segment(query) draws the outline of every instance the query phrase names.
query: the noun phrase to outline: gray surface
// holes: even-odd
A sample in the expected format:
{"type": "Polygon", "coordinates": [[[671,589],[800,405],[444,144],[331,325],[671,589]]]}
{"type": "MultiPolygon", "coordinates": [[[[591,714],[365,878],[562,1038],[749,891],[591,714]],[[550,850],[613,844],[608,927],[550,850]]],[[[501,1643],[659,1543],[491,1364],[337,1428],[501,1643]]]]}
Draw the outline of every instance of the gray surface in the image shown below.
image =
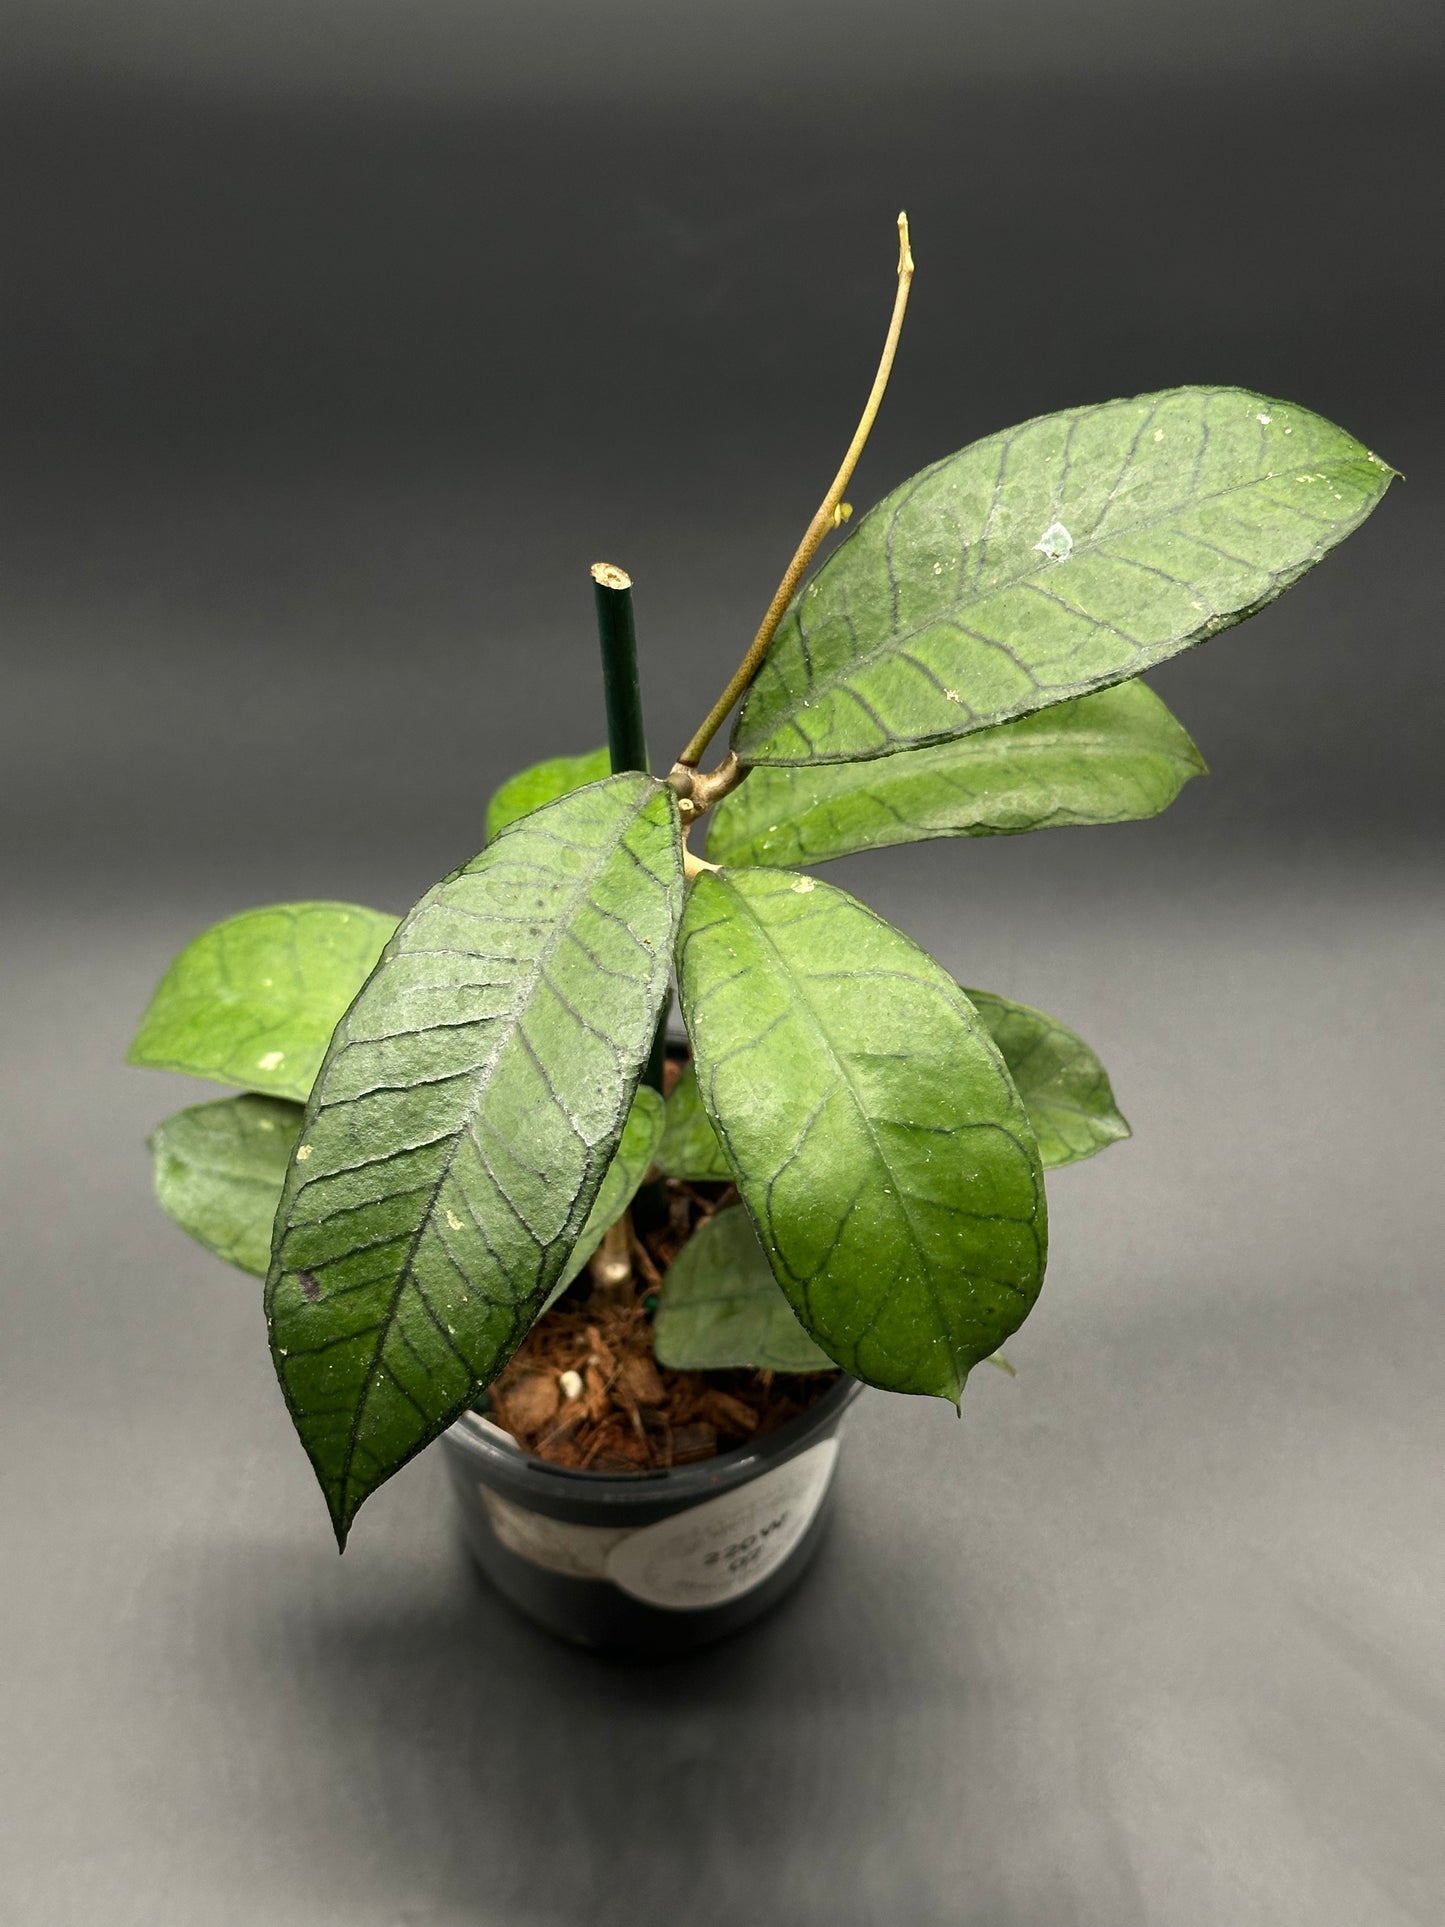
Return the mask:
{"type": "Polygon", "coordinates": [[[796,102],[804,75],[808,92],[844,80],[875,86],[881,69],[918,87],[941,77],[997,80],[1092,73],[1290,74],[1409,62],[1433,24],[1431,0],[1395,0],[1368,8],[1356,0],[1217,0],[1205,9],[1174,0],[1110,0],[1083,8],[1066,0],[1030,0],[1027,7],[976,0],[732,0],[727,8],[680,7],[658,0],[408,0],[404,23],[384,0],[132,0],[120,9],[85,0],[6,0],[8,64],[42,76],[56,67],[228,93],[316,91],[329,98],[364,89],[369,97],[589,102],[603,92],[641,99],[737,93],[796,102]]]}
{"type": "MultiPolygon", "coordinates": [[[[653,1923],[1178,1923],[1180,1927],[1381,1927],[1438,1921],[1444,1873],[1445,1685],[1438,1257],[1437,1084],[1421,1048],[1439,1014],[1439,931],[1415,869],[1263,865],[1226,887],[1188,856],[1092,896],[1083,867],[1057,869],[1048,901],[986,878],[987,931],[966,944],[873,865],[870,892],[962,971],[1056,1008],[1105,1051],[1138,1137],[1053,1182],[1055,1258],[1039,1313],[1010,1347],[1020,1378],[980,1371],[963,1412],[870,1395],[844,1446],[841,1518],[806,1589],[764,1626],[709,1654],[653,1669],[621,1667],[554,1646],[478,1587],[458,1546],[439,1463],[423,1457],[370,1505],[340,1562],[266,1362],[256,1287],[195,1252],[149,1208],[140,1142],[171,1082],[116,1068],[123,1021],[145,996],[173,919],[114,910],[100,926],[69,900],[6,952],[7,1093],[25,1093],[6,1163],[9,1276],[2,1447],[9,1551],[3,1608],[6,1841],[0,1918],[19,1927],[653,1923]]],[[[941,852],[940,875],[977,852],[941,852]]]]}
{"type": "MultiPolygon", "coordinates": [[[[1445,1912],[1445,1684],[1440,1275],[1439,277],[1419,212],[1439,203],[1438,46],[1392,74],[1413,10],[1367,22],[1380,62],[1313,92],[1284,8],[1254,23],[1275,51],[1236,79],[1230,14],[1167,8],[1171,58],[1107,86],[1069,44],[1046,86],[934,81],[915,90],[916,41],[860,92],[711,111],[678,89],[647,119],[606,97],[518,114],[266,98],[157,92],[193,63],[157,3],[129,42],[75,0],[26,48],[151,77],[133,93],[31,74],[0,113],[4,287],[0,764],[0,1205],[3,1227],[0,1927],[1159,1927],[1436,1927],[1445,1912]],[[472,1580],[429,1456],[368,1504],[341,1562],[266,1361],[257,1287],[191,1248],[149,1203],[145,1130],[200,1089],[119,1064],[128,1032],[169,955],[206,922],[252,902],[335,894],[400,909],[476,846],[486,791],[519,764],[599,737],[587,564],[604,554],[634,570],[653,749],[669,754],[732,665],[835,459],[875,355],[895,209],[914,212],[920,271],[902,366],[854,495],[860,506],[937,453],[1036,410],[1181,380],[1239,380],[1321,407],[1411,475],[1347,549],[1279,606],[1154,677],[1214,769],[1158,823],[889,853],[830,870],[970,980],[1053,1009],[1101,1049],[1137,1138],[1052,1182],[1053,1259],[1040,1310],[1009,1348],[1019,1380],[981,1371],[962,1412],[870,1396],[847,1438],[838,1525],[804,1591],[764,1626],[694,1660],[630,1669],[554,1647],[472,1580]]],[[[1100,66],[1134,33],[1124,5],[1100,8],[1100,66]]],[[[363,84],[376,8],[347,70],[363,84]]]]}

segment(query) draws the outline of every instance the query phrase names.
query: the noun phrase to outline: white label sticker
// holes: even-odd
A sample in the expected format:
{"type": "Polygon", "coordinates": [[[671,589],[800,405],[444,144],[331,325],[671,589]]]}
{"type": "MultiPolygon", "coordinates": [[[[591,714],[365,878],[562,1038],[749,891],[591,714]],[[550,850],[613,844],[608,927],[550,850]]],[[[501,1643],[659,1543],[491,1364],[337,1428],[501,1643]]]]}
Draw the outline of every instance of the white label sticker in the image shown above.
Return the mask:
{"type": "Polygon", "coordinates": [[[616,1543],[606,1554],[606,1574],[625,1592],[657,1607],[685,1610],[711,1607],[749,1592],[777,1569],[797,1545],[819,1509],[832,1477],[838,1450],[837,1440],[829,1438],[752,1482],[636,1531],[616,1543]]]}
{"type": "Polygon", "coordinates": [[[480,1483],[478,1489],[497,1539],[510,1550],[533,1564],[572,1578],[610,1581],[634,1597],[660,1607],[682,1610],[705,1608],[745,1594],[776,1570],[798,1543],[815,1516],[831,1481],[838,1449],[837,1437],[822,1442],[747,1484],[642,1528],[592,1526],[557,1520],[511,1501],[480,1483]]]}
{"type": "Polygon", "coordinates": [[[558,1520],[517,1504],[479,1483],[478,1490],[497,1538],[506,1548],[531,1563],[572,1578],[607,1580],[607,1554],[622,1540],[631,1536],[635,1528],[580,1525],[558,1520]]]}

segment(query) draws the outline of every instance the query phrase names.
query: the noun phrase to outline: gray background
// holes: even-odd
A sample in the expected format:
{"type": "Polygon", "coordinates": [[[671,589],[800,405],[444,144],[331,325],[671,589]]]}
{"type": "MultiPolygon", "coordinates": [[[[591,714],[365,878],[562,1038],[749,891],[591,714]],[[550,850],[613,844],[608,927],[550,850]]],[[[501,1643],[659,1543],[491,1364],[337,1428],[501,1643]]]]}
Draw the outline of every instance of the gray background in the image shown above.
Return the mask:
{"type": "Polygon", "coordinates": [[[1438,11],[1423,5],[787,5],[135,4],[7,0],[0,93],[3,453],[4,1303],[0,1921],[7,1927],[417,1927],[758,1922],[1014,1927],[1391,1927],[1445,1911],[1438,1160],[1441,284],[1438,11]],[[600,738],[587,565],[602,555],[633,570],[654,751],[671,755],[739,654],[852,426],[891,298],[893,214],[912,212],[919,272],[899,373],[851,497],[861,505],[946,449],[1046,408],[1190,380],[1239,382],[1319,407],[1408,473],[1370,524],[1282,604],[1154,677],[1214,769],[1157,823],[894,851],[830,870],[964,977],[1055,1010],[1102,1050],[1137,1138],[1051,1183],[1055,1255],[1040,1311],[1009,1348],[1021,1376],[978,1373],[962,1412],[870,1394],[851,1425],[836,1530],[801,1593],[761,1628],[691,1660],[625,1667],[553,1646],[473,1581],[431,1456],[371,1502],[341,1563],[266,1361],[256,1289],[189,1246],[149,1204],[145,1130],[204,1088],[120,1067],[126,1037],[169,955],[206,922],[251,903],[317,894],[399,908],[476,847],[486,792],[517,765],[600,738]]]}

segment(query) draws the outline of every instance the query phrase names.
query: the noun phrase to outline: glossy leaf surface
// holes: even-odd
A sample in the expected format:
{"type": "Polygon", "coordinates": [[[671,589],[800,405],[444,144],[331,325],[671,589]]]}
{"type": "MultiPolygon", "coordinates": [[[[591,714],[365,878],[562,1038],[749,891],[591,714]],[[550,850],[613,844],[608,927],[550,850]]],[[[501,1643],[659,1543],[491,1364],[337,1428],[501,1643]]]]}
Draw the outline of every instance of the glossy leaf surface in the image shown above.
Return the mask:
{"type": "Polygon", "coordinates": [[[808,1331],[835,1363],[872,1385],[956,1399],[972,1366],[996,1350],[1027,1314],[1043,1281],[1045,1209],[1040,1160],[1023,1105],[985,1027],[953,981],[915,944],[841,891],[790,872],[743,869],[699,876],[691,887],[679,949],[682,1000],[703,1097],[780,1285],[808,1331]]]}
{"type": "Polygon", "coordinates": [[[706,852],[721,864],[808,865],[864,850],[933,838],[1018,833],[1053,827],[1092,825],[1151,817],[1166,807],[1205,765],[1190,738],[1160,699],[1140,681],[1129,681],[953,741],[863,762],[755,767],[711,817],[706,852]]]}
{"type": "Polygon", "coordinates": [[[1098,1057],[1080,1036],[1045,1013],[985,991],[968,989],[966,993],[998,1046],[1024,1102],[1046,1167],[1056,1167],[1082,1160],[1131,1135],[1129,1125],[1116,1106],[1108,1075],[1098,1057]]]}
{"type": "Polygon", "coordinates": [[[507,826],[525,815],[581,787],[606,777],[611,769],[609,751],[604,748],[579,755],[549,759],[517,773],[495,791],[488,803],[485,827],[487,842],[493,841],[507,826]]]}
{"type": "MultiPolygon", "coordinates": [[[[1077,1162],[1132,1134],[1117,1106],[1106,1070],[1089,1045],[1077,1034],[1047,1014],[984,990],[965,991],[998,1048],[1023,1102],[1046,1168],[1077,1162]]],[[[656,1155],[659,1167],[669,1176],[699,1180],[728,1180],[734,1175],[699,1094],[694,1066],[688,1065],[669,1098],[666,1129],[656,1155]]]]}
{"type": "Polygon", "coordinates": [[[949,456],[904,483],[866,516],[796,597],[738,719],[732,745],[744,762],[785,764],[865,758],[950,739],[1131,677],[1251,614],[1281,593],[1364,519],[1382,496],[1394,473],[1352,437],[1310,412],[1238,389],[1180,389],[1042,417],[949,456]]]}
{"type": "Polygon", "coordinates": [[[127,1057],[131,1064],[170,1070],[300,1102],[308,1096],[335,1025],[357,993],[397,925],[397,918],[349,903],[285,903],[245,912],[207,929],[179,954],[154,994],[127,1057]]]}
{"type": "Polygon", "coordinates": [[[342,1539],[363,1498],[464,1410],[510,1356],[563,1270],[616,1150],[666,991],[683,884],[676,801],[654,778],[626,773],[578,791],[520,820],[462,870],[435,887],[408,915],[372,977],[338,1027],[310,1101],[283,1195],[267,1297],[274,1358],[289,1405],[342,1539]]]}
{"type": "Polygon", "coordinates": [[[678,1370],[704,1370],[746,1367],[793,1373],[833,1370],[833,1362],[808,1336],[778,1284],[745,1208],[733,1206],[707,1220],[682,1249],[665,1275],[662,1299],[653,1324],[654,1349],[660,1364],[678,1370]]]}
{"type": "Polygon", "coordinates": [[[701,1099],[694,1065],[687,1063],[667,1099],[665,1127],[655,1160],[665,1176],[693,1181],[730,1182],[733,1174],[701,1099]]]}
{"type": "Polygon", "coordinates": [[[645,1086],[638,1086],[621,1139],[583,1229],[562,1272],[546,1303],[551,1305],[580,1274],[607,1231],[628,1208],[654,1160],[663,1133],[665,1108],[659,1094],[645,1086]]]}
{"type": "Polygon", "coordinates": [[[150,1136],[157,1201],[172,1220],[215,1255],[249,1273],[264,1278],[270,1261],[272,1228],[290,1157],[299,1133],[303,1112],[299,1104],[261,1096],[247,1095],[186,1108],[164,1121],[150,1136]]]}

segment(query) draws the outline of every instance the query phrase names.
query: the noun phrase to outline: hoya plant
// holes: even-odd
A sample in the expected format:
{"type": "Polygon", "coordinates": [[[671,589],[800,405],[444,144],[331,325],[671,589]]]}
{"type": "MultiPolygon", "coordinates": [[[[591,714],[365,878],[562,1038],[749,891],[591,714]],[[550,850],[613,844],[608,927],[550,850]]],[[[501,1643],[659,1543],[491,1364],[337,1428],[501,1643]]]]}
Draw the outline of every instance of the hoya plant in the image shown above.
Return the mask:
{"type": "Polygon", "coordinates": [[[843,495],[886,386],[914,271],[902,217],[897,293],[884,353],[859,429],[741,664],[671,768],[654,774],[644,751],[628,576],[596,567],[609,747],[529,769],[492,797],[482,851],[430,888],[404,917],[326,901],[250,910],[203,933],[173,963],[144,1017],[130,1060],[222,1082],[243,1094],[178,1112],[152,1138],[163,1209],[216,1254],[265,1279],[265,1316],[280,1386],[342,1542],[366,1497],[482,1397],[550,1304],[589,1286],[588,1260],[622,1224],[640,1186],[662,1176],[735,1186],[664,1277],[651,1331],[664,1366],[841,1370],[872,1386],[951,1401],[1029,1315],[1045,1275],[1045,1169],[1088,1157],[1129,1133],[1097,1056],[1064,1023],[994,992],[960,985],[910,938],[812,870],[837,856],[920,840],[1004,834],[1152,817],[1204,766],[1189,736],[1140,675],[1271,603],[1372,512],[1394,471],[1348,434],[1306,409],[1233,387],[1182,388],[1045,415],[936,460],[886,496],[808,573],[825,540],[851,516],[843,495]],[[663,1039],[675,982],[691,1060],[664,1102],[663,1039]],[[729,753],[705,770],[704,757],[731,714],[729,753]]]}

